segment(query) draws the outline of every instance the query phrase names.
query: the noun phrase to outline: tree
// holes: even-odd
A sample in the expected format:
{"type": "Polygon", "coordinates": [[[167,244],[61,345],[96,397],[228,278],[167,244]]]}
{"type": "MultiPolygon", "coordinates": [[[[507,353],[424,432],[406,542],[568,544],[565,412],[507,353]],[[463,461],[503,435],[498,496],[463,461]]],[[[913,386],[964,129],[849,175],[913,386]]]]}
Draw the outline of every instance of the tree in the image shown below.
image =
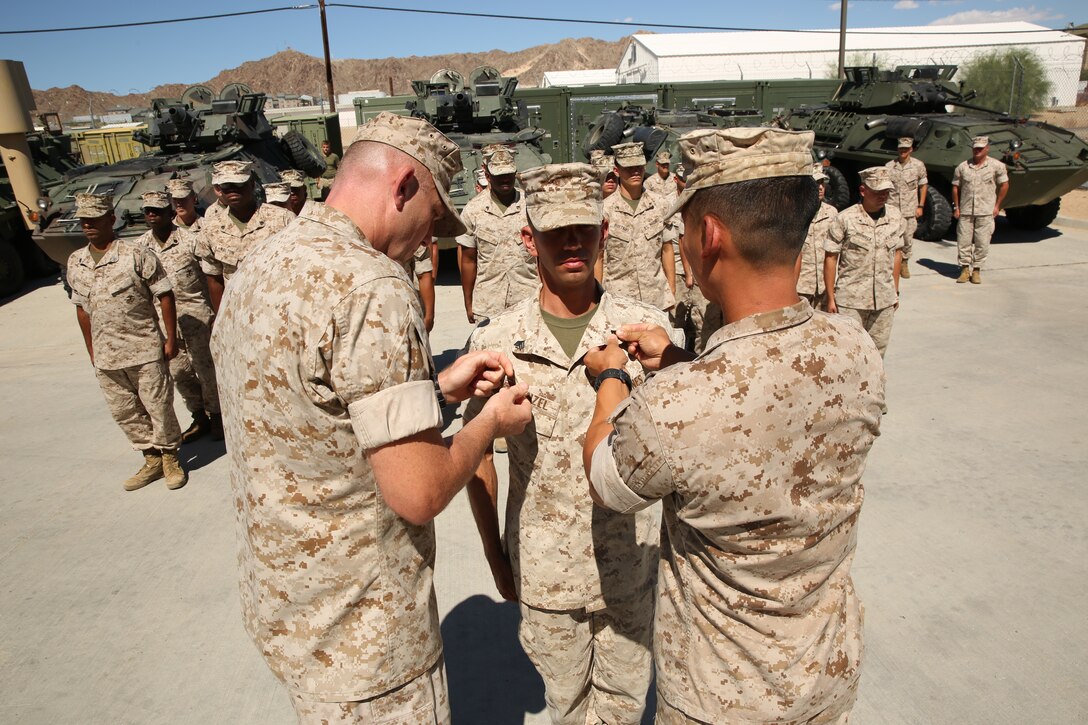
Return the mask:
{"type": "Polygon", "coordinates": [[[1044,63],[1037,53],[1027,48],[1013,48],[1007,50],[993,51],[976,56],[962,67],[962,79],[965,91],[974,90],[977,94],[974,103],[999,111],[1007,112],[1015,116],[1023,116],[1047,107],[1051,85],[1047,77],[1044,63]]]}

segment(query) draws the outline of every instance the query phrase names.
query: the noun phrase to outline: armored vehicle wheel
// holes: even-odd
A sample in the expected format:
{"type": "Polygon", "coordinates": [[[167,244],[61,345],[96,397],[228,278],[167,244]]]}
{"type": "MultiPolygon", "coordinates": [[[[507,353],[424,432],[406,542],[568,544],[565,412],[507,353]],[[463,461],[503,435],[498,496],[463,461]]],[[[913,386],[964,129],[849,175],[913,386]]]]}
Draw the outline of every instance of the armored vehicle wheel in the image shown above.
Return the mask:
{"type": "Polygon", "coordinates": [[[583,143],[583,150],[585,157],[589,157],[591,151],[598,149],[610,150],[611,146],[622,139],[625,128],[624,118],[619,113],[606,113],[599,115],[592,125],[592,129],[583,143]]]}
{"type": "Polygon", "coordinates": [[[828,187],[825,196],[825,201],[833,205],[837,210],[841,211],[851,204],[851,195],[849,186],[845,176],[841,171],[832,166],[825,166],[824,171],[829,176],[828,187]]]}
{"type": "Polygon", "coordinates": [[[6,240],[0,240],[0,298],[16,293],[22,287],[25,280],[24,269],[19,254],[12,244],[6,240]]]}
{"type": "Polygon", "coordinates": [[[1037,230],[1049,226],[1057,217],[1060,207],[1060,197],[1042,205],[1031,205],[1005,209],[1006,216],[1010,224],[1015,228],[1029,230],[1037,230]]]}
{"type": "Polygon", "coordinates": [[[927,192],[923,215],[920,219],[914,237],[927,241],[941,240],[952,224],[952,208],[946,197],[938,190],[930,185],[927,192]]]}
{"type": "Polygon", "coordinates": [[[310,141],[298,131],[290,130],[283,136],[283,140],[293,164],[296,168],[313,177],[321,175],[327,169],[324,159],[310,141]]]}

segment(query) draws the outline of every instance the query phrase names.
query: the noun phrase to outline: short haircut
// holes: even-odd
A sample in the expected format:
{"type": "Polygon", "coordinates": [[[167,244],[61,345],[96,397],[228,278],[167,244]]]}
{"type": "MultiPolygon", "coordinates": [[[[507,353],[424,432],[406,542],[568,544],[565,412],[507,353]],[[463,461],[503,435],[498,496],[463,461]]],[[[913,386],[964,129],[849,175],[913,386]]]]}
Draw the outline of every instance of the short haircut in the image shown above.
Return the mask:
{"type": "Polygon", "coordinates": [[[744,259],[754,267],[761,268],[794,264],[806,237],[808,228],[820,205],[816,181],[809,175],[753,179],[698,189],[685,209],[690,217],[701,221],[707,214],[715,214],[730,228],[734,242],[744,259]]]}

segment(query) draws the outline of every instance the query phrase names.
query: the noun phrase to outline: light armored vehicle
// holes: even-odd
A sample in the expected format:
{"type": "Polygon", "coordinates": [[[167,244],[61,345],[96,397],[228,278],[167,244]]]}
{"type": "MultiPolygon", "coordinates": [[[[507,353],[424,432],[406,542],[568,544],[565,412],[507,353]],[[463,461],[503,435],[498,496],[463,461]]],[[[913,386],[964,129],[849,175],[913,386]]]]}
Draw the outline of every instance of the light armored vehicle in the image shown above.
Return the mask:
{"type": "Polygon", "coordinates": [[[201,208],[216,202],[210,176],[214,162],[237,159],[252,162],[255,175],[262,184],[279,180],[279,170],[296,168],[316,177],[326,169],[323,157],[299,131],[289,130],[279,137],[263,113],[266,97],[240,84],[231,84],[216,97],[206,86],[190,87],[180,99],[155,99],[146,131],[136,131],[135,138],[152,150],[144,155],[107,165],[88,165],[68,172],[60,183],[47,190],[37,203],[42,219],[33,240],[51,258],[63,266],[71,253],[85,244],[78,219],[74,215],[74,194],[82,192],[107,193],[114,197],[115,233],[121,238],[137,236],[147,230],[139,196],[149,190],[163,191],[168,180],[178,178],[191,179],[201,208]]]}
{"type": "Polygon", "coordinates": [[[1088,181],[1088,144],[1067,130],[994,111],[972,103],[976,95],[952,80],[958,67],[952,65],[899,66],[889,72],[873,67],[847,67],[846,78],[828,103],[793,109],[782,122],[787,128],[814,130],[816,155],[830,162],[832,188],[829,198],[840,209],[857,199],[859,170],[883,164],[896,157],[897,137],[913,137],[915,147],[914,156],[926,164],[929,183],[925,209],[916,234],[919,239],[937,240],[949,231],[952,222],[951,183],[956,166],[971,157],[971,137],[986,136],[990,138],[990,156],[1007,164],[1010,182],[1004,205],[1008,223],[1020,228],[1037,229],[1048,225],[1057,217],[1061,196],[1088,181]]]}

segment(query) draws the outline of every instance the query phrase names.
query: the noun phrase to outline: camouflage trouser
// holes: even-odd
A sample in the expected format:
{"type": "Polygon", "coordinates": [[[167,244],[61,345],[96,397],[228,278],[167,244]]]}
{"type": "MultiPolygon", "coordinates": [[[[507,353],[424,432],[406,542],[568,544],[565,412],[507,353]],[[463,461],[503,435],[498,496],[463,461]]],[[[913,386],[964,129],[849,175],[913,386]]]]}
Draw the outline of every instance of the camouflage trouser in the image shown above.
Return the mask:
{"type": "Polygon", "coordinates": [[[440,658],[431,669],[398,688],[366,700],[345,702],[321,702],[302,699],[298,694],[292,693],[292,700],[300,725],[331,725],[335,723],[370,723],[386,725],[449,725],[451,718],[443,659],[440,658]]]}
{"type": "Polygon", "coordinates": [[[680,285],[678,281],[679,292],[677,305],[669,315],[675,327],[684,330],[688,349],[698,353],[702,352],[709,337],[724,324],[721,308],[705,298],[697,284],[688,289],[680,285]]]}
{"type": "Polygon", "coordinates": [[[178,325],[180,333],[178,339],[179,354],[170,362],[170,373],[187,409],[192,413],[202,410],[211,415],[219,414],[220,410],[215,371],[210,349],[210,316],[191,314],[186,312],[178,315],[178,325]]]}
{"type": "Polygon", "coordinates": [[[902,249],[902,255],[904,264],[911,257],[911,253],[914,236],[918,226],[918,221],[913,212],[904,214],[904,245],[902,249]]]}
{"type": "Polygon", "coordinates": [[[995,229],[995,220],[993,215],[961,215],[958,222],[957,229],[958,258],[959,266],[964,267],[970,267],[981,270],[988,255],[990,241],[995,229]]]}
{"type": "Polygon", "coordinates": [[[858,321],[864,329],[868,332],[875,343],[882,358],[884,357],[890,339],[894,315],[896,310],[894,306],[876,310],[867,310],[850,308],[838,306],[838,312],[858,321]]]}
{"type": "Polygon", "coordinates": [[[164,450],[176,450],[180,444],[181,431],[173,406],[173,393],[167,368],[164,359],[145,364],[116,370],[95,369],[97,377],[111,414],[136,450],[145,450],[153,448],[164,450]]]}
{"type": "MultiPolygon", "coordinates": [[[[808,724],[831,725],[849,725],[851,711],[856,700],[856,686],[850,696],[839,702],[824,712],[805,717],[804,722],[808,724]]],[[[657,706],[655,720],[656,725],[717,725],[712,723],[692,717],[668,703],[658,689],[657,706]]]]}
{"type": "Polygon", "coordinates": [[[520,605],[521,617],[519,639],[527,655],[541,675],[545,685],[545,698],[552,723],[564,725],[582,725],[601,722],[612,724],[640,722],[651,677],[651,640],[654,596],[651,588],[639,595],[636,601],[593,612],[583,610],[551,611],[520,605]]]}

